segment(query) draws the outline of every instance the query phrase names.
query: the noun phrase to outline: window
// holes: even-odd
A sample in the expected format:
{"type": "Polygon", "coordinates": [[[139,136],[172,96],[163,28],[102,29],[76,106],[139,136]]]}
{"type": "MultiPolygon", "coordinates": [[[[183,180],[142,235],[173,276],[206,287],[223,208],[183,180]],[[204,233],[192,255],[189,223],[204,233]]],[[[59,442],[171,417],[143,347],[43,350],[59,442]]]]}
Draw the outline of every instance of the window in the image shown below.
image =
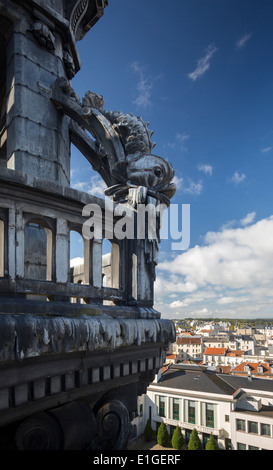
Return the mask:
{"type": "Polygon", "coordinates": [[[246,444],[241,443],[237,443],[237,450],[246,450],[246,444]]]}
{"type": "Polygon", "coordinates": [[[203,449],[205,449],[206,445],[209,440],[210,436],[210,434],[203,433],[202,439],[203,441],[203,449]]]}
{"type": "Polygon", "coordinates": [[[201,424],[204,426],[213,428],[216,427],[215,418],[216,420],[216,405],[212,403],[203,403],[205,402],[201,403],[201,424]]]}
{"type": "Polygon", "coordinates": [[[175,398],[173,398],[172,403],[172,419],[177,420],[179,420],[179,399],[175,398]]]}
{"type": "Polygon", "coordinates": [[[230,420],[230,419],[229,415],[225,415],[225,422],[229,422],[230,420]]]}
{"type": "Polygon", "coordinates": [[[158,415],[161,417],[166,417],[166,397],[162,396],[158,396],[158,415]]]}
{"type": "Polygon", "coordinates": [[[253,433],[258,434],[258,423],[256,422],[249,421],[248,424],[248,431],[249,433],[253,433]]]}
{"type": "Polygon", "coordinates": [[[209,427],[214,427],[214,405],[212,404],[206,404],[206,426],[209,427]]]}
{"type": "Polygon", "coordinates": [[[236,430],[239,431],[246,431],[245,420],[240,419],[236,419],[236,430]]]}
{"type": "Polygon", "coordinates": [[[176,426],[170,426],[170,437],[171,439],[173,435],[176,428],[176,426]]]}
{"type": "Polygon", "coordinates": [[[191,436],[192,430],[190,430],[186,429],[185,432],[185,441],[187,445],[189,441],[191,436]]]}
{"type": "Polygon", "coordinates": [[[195,414],[196,406],[196,402],[192,401],[189,400],[188,405],[188,422],[192,424],[195,424],[195,418],[196,412],[195,414]]]}
{"type": "Polygon", "coordinates": [[[259,448],[255,446],[251,446],[250,444],[249,449],[250,450],[259,450],[259,448]]]}
{"type": "Polygon", "coordinates": [[[266,436],[271,436],[270,427],[270,425],[268,424],[261,423],[261,435],[266,436]]]}

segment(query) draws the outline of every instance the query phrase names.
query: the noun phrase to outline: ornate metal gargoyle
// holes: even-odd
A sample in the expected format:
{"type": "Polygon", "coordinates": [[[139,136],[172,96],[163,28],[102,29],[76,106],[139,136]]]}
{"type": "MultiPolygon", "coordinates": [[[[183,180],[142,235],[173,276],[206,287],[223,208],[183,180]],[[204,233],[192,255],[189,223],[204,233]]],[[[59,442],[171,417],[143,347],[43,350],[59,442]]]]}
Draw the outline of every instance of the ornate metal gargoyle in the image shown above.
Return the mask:
{"type": "Polygon", "coordinates": [[[174,171],[170,163],[158,156],[151,154],[155,144],[151,140],[152,133],[148,128],[149,123],[143,121],[141,117],[137,117],[132,114],[125,114],[121,112],[106,111],[102,109],[104,104],[103,97],[89,91],[85,95],[81,102],[67,79],[62,78],[57,80],[52,88],[52,101],[70,117],[70,126],[72,141],[90,162],[95,170],[99,172],[108,187],[104,193],[116,202],[145,203],[147,196],[153,196],[169,207],[171,197],[175,194],[176,188],[173,182],[174,171]],[[92,134],[92,139],[88,133],[92,134]]]}

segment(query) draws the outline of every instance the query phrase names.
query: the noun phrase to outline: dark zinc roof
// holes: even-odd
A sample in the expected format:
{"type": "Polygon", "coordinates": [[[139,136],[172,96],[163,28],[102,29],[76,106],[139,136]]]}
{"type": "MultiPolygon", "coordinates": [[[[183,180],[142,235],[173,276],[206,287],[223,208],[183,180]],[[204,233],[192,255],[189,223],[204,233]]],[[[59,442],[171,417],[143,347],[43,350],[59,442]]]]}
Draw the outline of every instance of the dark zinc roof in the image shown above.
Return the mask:
{"type": "Polygon", "coordinates": [[[192,391],[199,391],[205,393],[211,393],[228,395],[232,396],[239,388],[246,389],[260,390],[271,392],[273,393],[273,380],[268,379],[252,378],[251,380],[246,377],[236,376],[225,374],[221,374],[207,369],[206,367],[180,364],[179,364],[173,364],[163,373],[157,385],[158,386],[171,388],[179,390],[180,389],[192,391]]]}
{"type": "Polygon", "coordinates": [[[219,394],[232,395],[237,390],[233,386],[228,384],[225,380],[221,379],[218,374],[200,366],[189,366],[171,365],[162,375],[157,385],[158,386],[167,387],[176,389],[191,390],[219,394]]]}

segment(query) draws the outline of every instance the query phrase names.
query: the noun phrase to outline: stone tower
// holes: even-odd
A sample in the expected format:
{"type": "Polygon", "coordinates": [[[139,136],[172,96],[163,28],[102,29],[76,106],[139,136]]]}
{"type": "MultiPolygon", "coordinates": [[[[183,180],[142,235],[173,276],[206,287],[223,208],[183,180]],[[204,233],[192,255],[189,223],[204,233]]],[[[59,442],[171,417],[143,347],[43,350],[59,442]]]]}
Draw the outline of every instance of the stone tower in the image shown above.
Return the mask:
{"type": "Polygon", "coordinates": [[[123,449],[130,435],[130,424],[137,411],[137,397],[142,394],[164,362],[166,350],[175,337],[173,322],[163,319],[153,307],[153,288],[157,258],[161,208],[168,205],[175,190],[171,165],[162,158],[152,154],[153,146],[148,124],[133,116],[103,110],[104,99],[89,91],[81,100],[72,88],[73,78],[81,66],[76,45],[104,13],[107,0],[0,0],[0,312],[0,443],[8,425],[13,425],[14,435],[11,444],[18,449],[123,449]],[[110,211],[104,200],[70,188],[70,142],[75,144],[107,184],[106,194],[113,202],[110,211]],[[72,229],[83,235],[84,261],[79,273],[70,269],[69,242],[72,229]],[[154,238],[144,226],[144,236],[138,238],[138,203],[148,207],[153,216],[154,238]],[[133,237],[122,236],[122,230],[113,231],[109,219],[117,228],[126,211],[127,222],[133,227],[133,237]],[[111,241],[111,251],[106,262],[101,252],[104,237],[111,241]],[[90,228],[100,220],[101,228],[95,235],[90,228]]]}

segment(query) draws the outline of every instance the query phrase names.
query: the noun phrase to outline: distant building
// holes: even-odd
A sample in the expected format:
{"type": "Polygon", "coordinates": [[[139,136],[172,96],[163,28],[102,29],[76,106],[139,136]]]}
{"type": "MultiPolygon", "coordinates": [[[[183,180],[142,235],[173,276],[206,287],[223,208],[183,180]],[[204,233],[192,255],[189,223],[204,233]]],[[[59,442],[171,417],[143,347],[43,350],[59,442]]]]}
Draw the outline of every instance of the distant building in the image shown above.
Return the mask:
{"type": "Polygon", "coordinates": [[[239,350],[248,351],[249,354],[255,354],[255,350],[256,344],[255,339],[253,335],[231,335],[230,337],[229,348],[232,349],[239,350]]]}
{"type": "Polygon", "coordinates": [[[170,354],[166,356],[165,364],[166,362],[166,364],[173,363],[177,362],[177,355],[175,354],[170,354]]]}
{"type": "Polygon", "coordinates": [[[249,326],[245,325],[247,326],[241,327],[243,328],[238,328],[236,332],[237,335],[253,335],[255,332],[255,328],[253,328],[249,326]]]}
{"type": "Polygon", "coordinates": [[[245,356],[245,352],[241,350],[236,350],[230,351],[232,350],[227,350],[225,357],[225,361],[224,362],[226,366],[230,366],[233,367],[239,364],[243,361],[245,356]]]}
{"type": "Polygon", "coordinates": [[[225,366],[229,366],[233,367],[240,364],[244,360],[245,356],[245,351],[241,350],[231,350],[227,348],[211,348],[207,347],[203,355],[203,364],[212,367],[225,366]]]}
{"type": "Polygon", "coordinates": [[[203,358],[203,363],[208,366],[212,366],[216,367],[220,365],[225,365],[224,357],[225,357],[227,350],[226,348],[207,347],[204,353],[203,358]]]}
{"type": "Polygon", "coordinates": [[[214,337],[204,337],[202,341],[203,345],[203,350],[204,352],[207,347],[212,348],[210,347],[223,348],[229,348],[229,335],[225,335],[221,336],[218,335],[214,337]]]}
{"type": "Polygon", "coordinates": [[[202,342],[202,338],[199,336],[181,336],[183,337],[178,337],[176,343],[175,347],[177,355],[180,360],[196,360],[200,361],[203,359],[202,342]]]}
{"type": "Polygon", "coordinates": [[[256,325],[255,327],[255,331],[258,333],[264,334],[265,336],[269,338],[273,337],[273,326],[260,325],[256,325]]]}
{"type": "Polygon", "coordinates": [[[242,363],[235,367],[230,370],[230,373],[234,375],[249,376],[255,376],[259,377],[264,376],[268,378],[273,378],[273,367],[266,363],[256,362],[242,362],[242,363]]]}

